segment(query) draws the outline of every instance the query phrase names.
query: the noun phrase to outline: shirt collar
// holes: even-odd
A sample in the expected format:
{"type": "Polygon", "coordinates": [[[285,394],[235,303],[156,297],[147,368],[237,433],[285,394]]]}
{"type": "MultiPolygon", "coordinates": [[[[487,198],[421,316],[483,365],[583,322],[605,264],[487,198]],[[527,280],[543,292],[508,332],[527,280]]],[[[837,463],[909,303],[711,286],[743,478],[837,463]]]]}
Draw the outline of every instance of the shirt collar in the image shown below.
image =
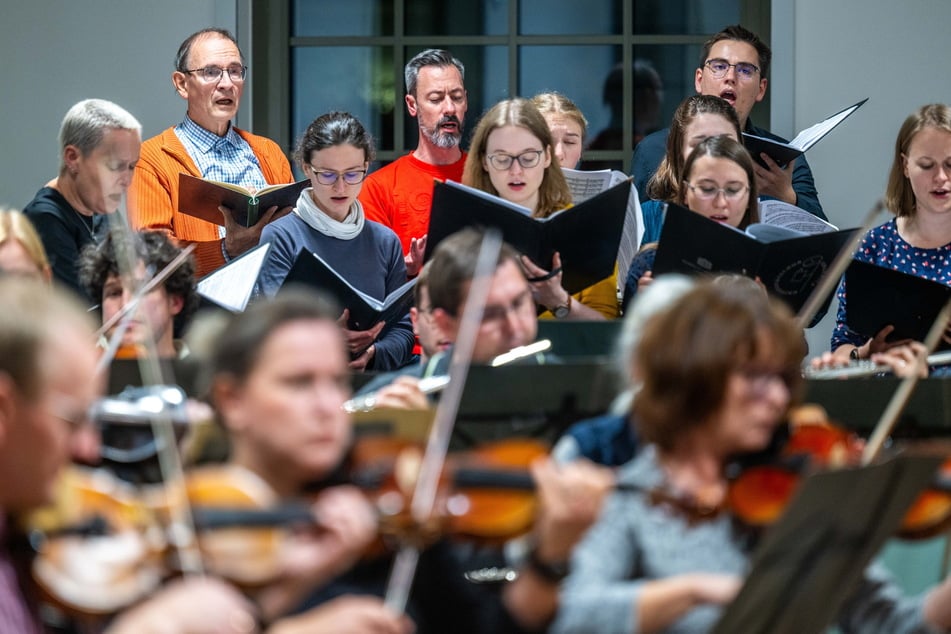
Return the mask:
{"type": "Polygon", "coordinates": [[[235,148],[240,147],[240,139],[233,125],[229,124],[228,130],[224,136],[219,136],[197,124],[186,114],[182,122],[177,129],[182,132],[200,152],[206,154],[223,145],[228,145],[235,148]]]}

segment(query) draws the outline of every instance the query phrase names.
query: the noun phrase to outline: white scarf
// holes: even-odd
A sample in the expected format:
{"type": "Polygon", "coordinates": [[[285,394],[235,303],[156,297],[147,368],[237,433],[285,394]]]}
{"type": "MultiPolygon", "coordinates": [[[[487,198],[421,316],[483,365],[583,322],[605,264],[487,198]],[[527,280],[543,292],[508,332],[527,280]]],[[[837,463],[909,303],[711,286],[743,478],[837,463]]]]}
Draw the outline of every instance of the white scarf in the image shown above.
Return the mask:
{"type": "Polygon", "coordinates": [[[364,228],[365,217],[362,206],[359,200],[355,200],[343,222],[336,221],[318,207],[311,197],[312,188],[305,188],[301,192],[294,211],[308,226],[325,235],[343,240],[350,240],[358,236],[364,228]]]}

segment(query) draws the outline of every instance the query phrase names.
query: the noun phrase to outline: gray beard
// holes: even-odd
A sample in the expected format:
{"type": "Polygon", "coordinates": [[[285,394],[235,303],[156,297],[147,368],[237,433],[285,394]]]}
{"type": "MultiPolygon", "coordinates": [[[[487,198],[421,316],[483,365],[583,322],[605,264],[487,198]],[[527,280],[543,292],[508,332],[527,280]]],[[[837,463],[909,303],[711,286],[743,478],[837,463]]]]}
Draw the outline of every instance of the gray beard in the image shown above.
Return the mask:
{"type": "Polygon", "coordinates": [[[420,132],[435,146],[442,149],[450,149],[456,147],[459,143],[461,134],[453,134],[441,132],[438,127],[432,130],[428,130],[420,125],[420,132]]]}

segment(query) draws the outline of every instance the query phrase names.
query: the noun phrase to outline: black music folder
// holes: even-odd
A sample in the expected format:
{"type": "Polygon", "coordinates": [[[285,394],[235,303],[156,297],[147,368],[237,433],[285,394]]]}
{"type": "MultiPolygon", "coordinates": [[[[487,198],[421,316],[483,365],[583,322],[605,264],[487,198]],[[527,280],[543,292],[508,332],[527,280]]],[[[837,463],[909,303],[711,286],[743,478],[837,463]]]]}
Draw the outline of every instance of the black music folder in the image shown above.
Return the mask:
{"type": "Polygon", "coordinates": [[[630,178],[585,201],[545,218],[532,218],[528,209],[473,188],[450,181],[435,183],[430,218],[425,259],[429,259],[437,245],[448,236],[466,227],[495,227],[501,230],[504,240],[546,270],[550,270],[553,256],[556,251],[560,253],[563,271],[562,284],[569,293],[576,293],[613,275],[631,188],[630,178]]]}
{"type": "Polygon", "coordinates": [[[798,312],[838,253],[848,242],[855,230],[841,230],[809,235],[775,225],[753,224],[745,231],[714,221],[681,206],[668,203],[653,268],[654,276],[672,272],[690,274],[737,273],[753,278],[759,278],[769,293],[786,302],[794,312],[798,312]]]}
{"type": "Polygon", "coordinates": [[[725,610],[713,634],[820,634],[833,622],[844,603],[856,589],[868,564],[897,529],[910,505],[935,476],[942,457],[904,455],[874,466],[823,472],[805,478],[791,503],[777,523],[768,530],[751,558],[751,569],[737,597],[725,610]]]}
{"type": "MultiPolygon", "coordinates": [[[[846,310],[846,323],[851,330],[865,337],[872,338],[887,325],[894,325],[894,331],[887,337],[887,341],[899,341],[905,338],[923,342],[931,326],[943,307],[951,297],[951,288],[935,281],[857,260],[853,260],[845,274],[846,310]]],[[[937,348],[948,349],[948,344],[942,341],[937,348]]]]}
{"type": "Polygon", "coordinates": [[[867,98],[842,110],[820,122],[802,131],[792,140],[788,143],[743,132],[743,143],[755,161],[766,167],[765,163],[759,158],[761,153],[767,154],[781,167],[785,167],[788,163],[801,155],[831,131],[866,102],[867,98]]]}
{"type": "Polygon", "coordinates": [[[197,283],[196,290],[203,301],[216,307],[222,308],[234,313],[243,312],[251,298],[261,269],[271,246],[269,242],[257,246],[201,278],[197,283]]]}
{"type": "Polygon", "coordinates": [[[329,294],[344,308],[349,310],[348,328],[352,330],[365,331],[381,321],[389,325],[403,318],[408,312],[414,301],[413,289],[417,279],[410,280],[382,299],[374,298],[353,286],[322,258],[315,253],[302,248],[283,283],[282,288],[292,284],[304,284],[321,290],[329,294]]]}

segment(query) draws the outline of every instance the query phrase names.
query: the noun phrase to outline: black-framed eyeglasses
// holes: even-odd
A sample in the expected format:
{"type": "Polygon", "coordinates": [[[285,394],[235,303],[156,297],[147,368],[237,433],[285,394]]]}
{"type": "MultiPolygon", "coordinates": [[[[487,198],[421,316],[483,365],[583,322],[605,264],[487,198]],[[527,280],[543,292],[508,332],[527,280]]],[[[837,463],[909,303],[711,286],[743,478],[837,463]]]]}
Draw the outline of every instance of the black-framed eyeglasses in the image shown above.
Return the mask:
{"type": "Polygon", "coordinates": [[[714,77],[718,79],[724,77],[730,68],[733,67],[738,78],[742,80],[752,80],[759,73],[759,69],[756,65],[745,62],[740,62],[736,64],[730,64],[727,60],[721,59],[712,59],[706,61],[704,65],[708,68],[714,77]]]}
{"type": "Polygon", "coordinates": [[[544,150],[527,150],[515,156],[504,153],[496,153],[485,156],[489,162],[495,169],[500,171],[507,170],[512,166],[513,162],[517,160],[520,166],[525,169],[535,167],[539,162],[544,150]]]}
{"type": "Polygon", "coordinates": [[[332,186],[341,178],[346,185],[356,185],[361,183],[365,178],[367,170],[350,170],[343,172],[337,172],[320,168],[316,168],[312,165],[308,164],[318,183],[325,186],[332,186]]]}
{"type": "Polygon", "coordinates": [[[226,70],[232,82],[238,83],[245,80],[247,73],[247,66],[231,66],[226,69],[216,66],[207,66],[201,68],[185,70],[183,72],[190,74],[195,74],[203,81],[209,83],[217,83],[221,78],[226,70]]]}

